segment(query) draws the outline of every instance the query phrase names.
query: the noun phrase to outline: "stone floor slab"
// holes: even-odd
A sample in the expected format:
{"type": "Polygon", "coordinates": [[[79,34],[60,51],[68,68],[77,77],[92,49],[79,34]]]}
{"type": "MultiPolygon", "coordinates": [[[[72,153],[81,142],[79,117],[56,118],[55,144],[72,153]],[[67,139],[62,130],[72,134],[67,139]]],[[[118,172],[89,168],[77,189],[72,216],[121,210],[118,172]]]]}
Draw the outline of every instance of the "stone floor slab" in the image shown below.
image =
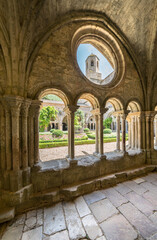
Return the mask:
{"type": "Polygon", "coordinates": [[[44,233],[48,235],[50,235],[59,231],[67,229],[66,228],[65,221],[62,206],[62,204],[60,203],[52,207],[46,208],[44,210],[44,233]]]}
{"type": "Polygon", "coordinates": [[[149,201],[154,205],[157,206],[157,193],[155,192],[156,193],[152,192],[149,191],[145,193],[144,192],[143,197],[149,201]]]}
{"type": "Polygon", "coordinates": [[[103,199],[105,200],[101,200],[90,205],[90,207],[94,215],[98,221],[99,223],[105,220],[113,215],[118,213],[117,209],[116,209],[108,199],[103,199]]]}
{"type": "Polygon", "coordinates": [[[42,227],[38,227],[38,228],[33,229],[24,233],[22,237],[22,240],[36,240],[36,239],[38,240],[42,240],[42,227]]]}
{"type": "Polygon", "coordinates": [[[157,240],[157,233],[155,234],[149,238],[146,239],[148,240],[157,240]]]}
{"type": "Polygon", "coordinates": [[[118,192],[113,188],[108,188],[110,189],[102,190],[102,191],[107,197],[115,207],[118,207],[124,203],[128,202],[129,201],[118,192]]]}
{"type": "Polygon", "coordinates": [[[43,209],[38,209],[37,212],[37,221],[36,225],[39,226],[41,226],[43,223],[43,209]]]}
{"type": "Polygon", "coordinates": [[[75,200],[75,204],[77,209],[80,216],[81,217],[83,217],[91,213],[91,212],[83,197],[81,197],[83,196],[79,197],[75,200]]]}
{"type": "Polygon", "coordinates": [[[120,212],[125,216],[128,220],[139,232],[144,238],[144,239],[149,238],[153,233],[154,235],[157,231],[157,226],[156,226],[143,214],[136,208],[130,203],[126,203],[119,207],[120,212]]]}
{"type": "Polygon", "coordinates": [[[62,231],[53,235],[54,236],[50,236],[46,238],[43,239],[46,240],[70,240],[68,235],[68,231],[67,230],[63,230],[65,231],[62,231]]]}
{"type": "Polygon", "coordinates": [[[105,240],[107,239],[103,236],[100,237],[95,240],[105,240]]]}
{"type": "Polygon", "coordinates": [[[67,225],[69,234],[70,240],[76,240],[80,238],[82,238],[86,236],[86,234],[84,230],[80,219],[76,209],[75,206],[75,205],[73,202],[63,203],[64,209],[66,220],[67,225]]]}
{"type": "Polygon", "coordinates": [[[85,216],[82,220],[84,227],[88,235],[88,237],[92,240],[94,240],[98,237],[102,236],[102,232],[96,221],[93,216],[93,215],[90,214],[90,215],[85,216]]]}
{"type": "Polygon", "coordinates": [[[141,186],[145,188],[147,191],[154,192],[157,194],[157,186],[152,183],[148,182],[143,182],[145,183],[141,183],[141,186]]]}
{"type": "Polygon", "coordinates": [[[24,232],[25,231],[26,231],[35,227],[36,225],[37,218],[32,216],[33,217],[28,218],[25,222],[24,232]]]}
{"type": "Polygon", "coordinates": [[[11,240],[15,239],[17,240],[21,240],[22,235],[23,225],[19,225],[19,226],[8,228],[4,234],[1,240],[11,240]]]}
{"type": "Polygon", "coordinates": [[[100,191],[95,191],[95,192],[88,194],[84,195],[84,198],[88,205],[92,204],[93,203],[103,199],[107,197],[100,191]]]}
{"type": "Polygon", "coordinates": [[[155,173],[151,173],[148,175],[143,177],[144,180],[148,182],[152,182],[157,181],[157,174],[155,173]]]}
{"type": "Polygon", "coordinates": [[[139,185],[133,181],[127,181],[129,182],[124,182],[124,186],[125,185],[132,190],[138,194],[141,195],[147,191],[145,188],[140,185],[139,185]]]}
{"type": "Polygon", "coordinates": [[[119,184],[113,188],[116,190],[121,194],[124,195],[132,191],[133,190],[129,188],[122,183],[119,184]]]}
{"type": "Polygon", "coordinates": [[[122,215],[118,214],[113,216],[100,224],[101,227],[104,233],[108,240],[119,240],[123,239],[128,240],[133,240],[137,238],[137,233],[130,224],[122,215]]]}
{"type": "Polygon", "coordinates": [[[32,211],[27,212],[27,219],[31,217],[36,217],[37,210],[36,212],[36,210],[32,210],[32,211]]]}
{"type": "Polygon", "coordinates": [[[157,227],[157,212],[154,212],[149,218],[157,227]]]}
{"type": "Polygon", "coordinates": [[[125,195],[128,200],[137,208],[147,216],[151,216],[149,215],[153,214],[154,211],[157,210],[157,207],[152,205],[152,204],[143,197],[134,192],[131,192],[125,195]]]}
{"type": "Polygon", "coordinates": [[[141,178],[137,178],[133,180],[135,183],[140,184],[146,181],[144,180],[146,179],[141,178]]]}

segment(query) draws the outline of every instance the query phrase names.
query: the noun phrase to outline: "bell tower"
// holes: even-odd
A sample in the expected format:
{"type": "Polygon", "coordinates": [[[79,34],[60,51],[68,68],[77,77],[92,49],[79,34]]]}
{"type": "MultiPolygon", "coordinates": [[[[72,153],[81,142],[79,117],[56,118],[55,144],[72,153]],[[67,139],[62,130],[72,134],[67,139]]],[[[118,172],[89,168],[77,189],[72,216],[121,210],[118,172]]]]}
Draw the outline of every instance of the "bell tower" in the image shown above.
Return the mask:
{"type": "Polygon", "coordinates": [[[86,60],[86,77],[92,81],[96,83],[100,83],[102,81],[102,77],[100,72],[99,71],[99,61],[100,61],[98,57],[96,55],[92,54],[88,56],[86,60]]]}

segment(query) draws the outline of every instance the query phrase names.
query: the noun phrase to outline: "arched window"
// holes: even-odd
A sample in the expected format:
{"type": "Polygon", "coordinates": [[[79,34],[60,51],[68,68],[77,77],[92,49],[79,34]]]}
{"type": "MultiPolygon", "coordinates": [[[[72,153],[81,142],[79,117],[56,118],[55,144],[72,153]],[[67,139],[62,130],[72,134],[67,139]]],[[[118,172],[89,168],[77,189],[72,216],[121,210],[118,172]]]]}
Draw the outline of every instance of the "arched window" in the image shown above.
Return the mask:
{"type": "Polygon", "coordinates": [[[97,60],[97,68],[99,68],[99,62],[97,60]]]}
{"type": "Polygon", "coordinates": [[[91,60],[91,66],[94,66],[94,62],[95,61],[91,60]]]}

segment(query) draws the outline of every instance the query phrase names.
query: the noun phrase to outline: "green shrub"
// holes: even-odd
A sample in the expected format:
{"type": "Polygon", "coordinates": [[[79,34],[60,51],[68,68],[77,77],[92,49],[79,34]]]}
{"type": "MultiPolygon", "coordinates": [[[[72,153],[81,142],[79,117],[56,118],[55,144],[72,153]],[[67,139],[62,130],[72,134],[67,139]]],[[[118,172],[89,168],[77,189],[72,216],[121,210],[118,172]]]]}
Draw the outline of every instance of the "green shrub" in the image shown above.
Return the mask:
{"type": "Polygon", "coordinates": [[[81,125],[75,125],[74,128],[75,128],[75,132],[79,132],[81,129],[82,128],[81,125]]]}
{"type": "Polygon", "coordinates": [[[52,137],[56,138],[54,137],[58,138],[56,137],[62,137],[63,135],[63,131],[62,130],[54,129],[56,130],[52,131],[52,137]]]}
{"type": "Polygon", "coordinates": [[[86,133],[90,132],[90,129],[88,128],[84,128],[84,132],[86,133]]]}
{"type": "MultiPolygon", "coordinates": [[[[68,142],[56,142],[54,143],[39,143],[39,147],[40,149],[47,148],[59,147],[64,146],[68,146],[68,142]]],[[[76,145],[90,144],[94,144],[95,142],[95,140],[79,140],[81,141],[76,141],[75,144],[76,145]]]]}
{"type": "Polygon", "coordinates": [[[55,130],[56,129],[51,129],[50,131],[52,134],[55,130]]]}
{"type": "Polygon", "coordinates": [[[103,132],[105,134],[111,134],[112,132],[112,130],[110,129],[104,129],[103,132]]]}
{"type": "Polygon", "coordinates": [[[88,138],[93,139],[95,139],[95,137],[96,139],[95,134],[87,134],[88,138]]]}
{"type": "Polygon", "coordinates": [[[68,135],[68,131],[64,131],[62,132],[66,135],[68,135]]]}

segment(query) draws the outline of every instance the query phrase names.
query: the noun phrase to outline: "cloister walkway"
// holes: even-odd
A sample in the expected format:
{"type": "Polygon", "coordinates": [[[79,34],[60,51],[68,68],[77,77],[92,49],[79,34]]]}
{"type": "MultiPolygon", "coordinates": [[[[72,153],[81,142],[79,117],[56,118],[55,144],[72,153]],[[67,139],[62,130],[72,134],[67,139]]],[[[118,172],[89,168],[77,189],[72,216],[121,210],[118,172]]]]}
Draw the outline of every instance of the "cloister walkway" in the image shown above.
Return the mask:
{"type": "Polygon", "coordinates": [[[2,238],[2,240],[12,240],[10,239],[19,240],[138,240],[153,240],[157,239],[157,200],[156,196],[157,192],[157,173],[150,173],[149,175],[138,178],[119,184],[114,187],[84,195],[79,197],[72,202],[66,202],[58,203],[52,206],[30,211],[19,216],[18,216],[13,220],[9,222],[2,238]]]}

